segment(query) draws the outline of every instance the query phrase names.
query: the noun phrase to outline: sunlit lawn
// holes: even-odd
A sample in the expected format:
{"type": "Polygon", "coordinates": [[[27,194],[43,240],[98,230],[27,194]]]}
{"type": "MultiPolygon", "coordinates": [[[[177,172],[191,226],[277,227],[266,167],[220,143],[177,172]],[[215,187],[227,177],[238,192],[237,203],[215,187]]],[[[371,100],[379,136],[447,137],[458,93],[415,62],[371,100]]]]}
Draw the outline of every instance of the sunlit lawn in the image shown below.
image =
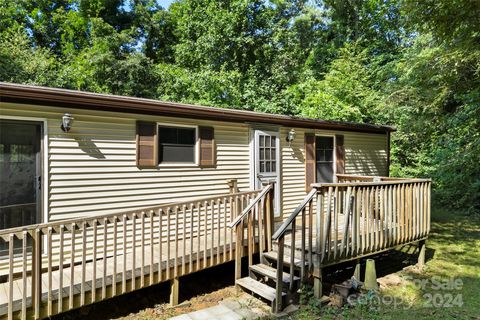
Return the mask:
{"type": "Polygon", "coordinates": [[[404,281],[402,285],[384,290],[379,298],[372,299],[360,306],[342,308],[324,307],[320,310],[312,305],[303,307],[296,315],[297,319],[438,319],[480,319],[480,216],[465,216],[460,213],[448,211],[444,209],[435,209],[432,213],[432,220],[431,231],[427,244],[428,252],[434,255],[427,263],[422,273],[411,270],[403,270],[398,273],[404,281]]]}

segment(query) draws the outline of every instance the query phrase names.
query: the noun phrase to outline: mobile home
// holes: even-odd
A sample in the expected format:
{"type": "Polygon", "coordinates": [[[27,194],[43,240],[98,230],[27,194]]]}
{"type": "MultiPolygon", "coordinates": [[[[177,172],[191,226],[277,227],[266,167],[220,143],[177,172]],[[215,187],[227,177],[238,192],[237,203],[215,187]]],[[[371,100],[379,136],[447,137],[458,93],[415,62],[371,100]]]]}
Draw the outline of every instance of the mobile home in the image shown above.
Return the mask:
{"type": "MultiPolygon", "coordinates": [[[[172,281],[172,303],[176,298],[179,276],[249,255],[249,267],[254,253],[270,252],[292,238],[298,228],[304,245],[300,251],[301,278],[307,278],[305,269],[309,262],[319,270],[323,262],[336,263],[339,259],[363,256],[402,243],[423,240],[428,233],[430,180],[416,179],[405,180],[388,178],[390,157],[390,134],[396,129],[387,126],[309,119],[239,110],[215,108],[145,99],[24,85],[0,83],[0,252],[0,281],[5,289],[0,292],[0,314],[9,317],[44,317],[163,281],[172,281]],[[335,253],[341,244],[346,251],[335,253]]],[[[271,300],[280,308],[284,289],[280,284],[271,300]]],[[[240,279],[241,265],[236,276],[240,279]]]]}

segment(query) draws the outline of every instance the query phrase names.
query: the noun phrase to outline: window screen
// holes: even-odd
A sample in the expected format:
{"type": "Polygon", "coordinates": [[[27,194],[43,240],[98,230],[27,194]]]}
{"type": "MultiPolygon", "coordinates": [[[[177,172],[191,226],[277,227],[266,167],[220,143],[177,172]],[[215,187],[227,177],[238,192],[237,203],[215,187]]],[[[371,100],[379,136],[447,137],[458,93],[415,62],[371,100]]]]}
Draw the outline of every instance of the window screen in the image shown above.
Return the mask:
{"type": "Polygon", "coordinates": [[[171,127],[159,126],[158,134],[159,142],[159,163],[195,163],[195,128],[189,128],[171,127]]]}
{"type": "Polygon", "coordinates": [[[333,156],[334,148],[334,137],[326,137],[316,136],[316,160],[317,182],[324,182],[328,183],[333,182],[334,166],[334,154],[333,156]]]}

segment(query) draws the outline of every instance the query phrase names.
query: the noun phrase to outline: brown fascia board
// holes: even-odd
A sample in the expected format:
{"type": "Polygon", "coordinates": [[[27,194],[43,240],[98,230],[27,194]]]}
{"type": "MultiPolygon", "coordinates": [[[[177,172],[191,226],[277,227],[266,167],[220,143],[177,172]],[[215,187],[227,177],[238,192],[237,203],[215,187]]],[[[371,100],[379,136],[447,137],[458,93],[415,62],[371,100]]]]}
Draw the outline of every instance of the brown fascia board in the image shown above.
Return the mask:
{"type": "Polygon", "coordinates": [[[132,97],[102,94],[55,88],[25,85],[0,82],[0,100],[6,102],[24,103],[48,106],[57,106],[84,109],[158,115],[187,118],[198,118],[212,120],[235,122],[249,122],[316,129],[351,131],[357,132],[384,133],[396,131],[394,127],[388,126],[335,121],[329,121],[288,116],[241,110],[209,107],[132,97]]]}

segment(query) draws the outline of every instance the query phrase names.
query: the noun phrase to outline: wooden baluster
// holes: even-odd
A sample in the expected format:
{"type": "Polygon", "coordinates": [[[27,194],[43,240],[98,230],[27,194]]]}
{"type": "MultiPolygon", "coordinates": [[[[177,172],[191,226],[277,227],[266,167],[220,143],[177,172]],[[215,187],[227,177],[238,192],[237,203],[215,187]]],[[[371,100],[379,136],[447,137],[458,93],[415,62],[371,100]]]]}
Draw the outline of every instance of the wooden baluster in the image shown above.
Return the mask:
{"type": "Polygon", "coordinates": [[[248,252],[248,267],[250,268],[253,264],[253,253],[254,239],[251,239],[254,237],[253,230],[254,209],[252,208],[248,214],[247,217],[247,232],[248,252]]]}
{"type": "Polygon", "coordinates": [[[333,232],[334,230],[333,237],[333,259],[335,260],[337,259],[338,243],[338,224],[339,204],[339,187],[337,186],[335,187],[334,206],[334,225],[333,232]]]}
{"type": "MultiPolygon", "coordinates": [[[[367,229],[367,252],[371,252],[373,250],[374,246],[375,239],[372,239],[373,230],[373,226],[372,224],[373,220],[372,217],[373,213],[370,209],[370,193],[368,187],[365,189],[363,201],[363,205],[365,206],[367,229]]],[[[381,202],[383,205],[383,192],[381,198],[381,202]]]]}
{"type": "MultiPolygon", "coordinates": [[[[131,291],[135,290],[136,288],[136,217],[137,219],[136,212],[132,214],[132,250],[131,257],[132,255],[131,268],[131,291]]],[[[102,294],[102,299],[103,297],[103,293],[102,294]]],[[[103,291],[103,287],[102,290],[103,291]]]]}
{"type": "Polygon", "coordinates": [[[240,222],[236,227],[236,232],[235,253],[235,280],[237,280],[241,278],[241,267],[242,249],[242,245],[243,239],[242,241],[243,226],[243,222],[240,222]]]}
{"type": "MultiPolygon", "coordinates": [[[[301,213],[301,265],[301,271],[300,269],[301,276],[301,280],[304,281],[306,280],[305,256],[306,242],[306,210],[304,207],[301,213]]],[[[295,254],[295,246],[291,248],[291,253],[295,254]]]]}
{"type": "MultiPolygon", "coordinates": [[[[59,268],[58,273],[59,275],[58,288],[57,292],[58,296],[58,304],[57,313],[61,313],[63,309],[63,278],[64,274],[63,267],[64,261],[63,263],[64,255],[64,232],[65,226],[62,224],[59,229],[59,268]]],[[[27,303],[25,302],[21,304],[25,305],[27,303]]],[[[26,259],[24,259],[25,264],[26,263],[26,259]]]]}
{"type": "Polygon", "coordinates": [[[324,256],[327,254],[326,249],[327,251],[327,246],[328,244],[328,260],[332,259],[331,258],[332,245],[331,240],[331,230],[334,228],[331,228],[332,218],[331,219],[332,212],[331,214],[332,204],[332,192],[333,188],[332,187],[328,187],[327,204],[326,215],[326,219],[324,235],[324,247],[322,251],[322,261],[324,261],[324,256]]]}
{"type": "Polygon", "coordinates": [[[53,232],[52,227],[48,227],[47,230],[47,315],[50,316],[53,314],[53,307],[52,286],[52,234],[53,232]]]}
{"type": "Polygon", "coordinates": [[[96,278],[97,264],[97,227],[98,221],[99,220],[95,219],[92,222],[92,233],[93,231],[92,240],[92,262],[93,266],[92,268],[91,295],[91,303],[95,302],[96,300],[96,284],[97,276],[96,278]]]}
{"type": "Polygon", "coordinates": [[[123,213],[122,221],[123,227],[122,232],[123,230],[123,261],[122,280],[122,293],[126,293],[127,291],[126,282],[127,254],[127,215],[123,213]]]}
{"type": "Polygon", "coordinates": [[[427,202],[427,234],[429,233],[430,229],[431,210],[431,182],[428,182],[427,202]]]}
{"type": "Polygon", "coordinates": [[[421,221],[421,210],[420,212],[421,206],[421,202],[420,185],[421,184],[417,183],[415,188],[415,192],[417,199],[416,203],[417,205],[416,209],[417,219],[416,234],[416,238],[418,239],[420,235],[421,221]]]}
{"type": "Polygon", "coordinates": [[[107,244],[108,238],[108,219],[104,217],[103,222],[104,229],[103,231],[104,235],[103,236],[103,256],[102,263],[103,261],[102,289],[102,300],[106,299],[106,294],[107,294],[106,290],[107,272],[107,256],[108,242],[107,244]]]}
{"type": "Polygon", "coordinates": [[[361,250],[362,242],[361,238],[362,238],[361,228],[361,224],[362,218],[360,215],[361,214],[362,202],[362,195],[361,188],[357,188],[357,193],[355,197],[356,202],[355,209],[355,213],[357,216],[357,248],[355,254],[357,255],[361,254],[361,250]]]}
{"type": "MultiPolygon", "coordinates": [[[[27,257],[28,259],[27,251],[28,247],[27,246],[28,235],[28,231],[24,230],[22,233],[22,286],[23,284],[22,291],[22,298],[21,315],[23,320],[26,319],[27,315],[27,267],[28,269],[27,262],[27,257]]],[[[59,303],[63,300],[59,299],[59,303]]],[[[61,275],[60,273],[60,277],[61,279],[61,275]]]]}
{"type": "Polygon", "coordinates": [[[259,204],[257,201],[256,207],[258,222],[258,244],[260,256],[261,256],[264,251],[264,247],[265,243],[264,239],[263,220],[263,212],[262,208],[264,207],[263,198],[262,198],[259,204]]]}
{"type": "Polygon", "coordinates": [[[374,209],[374,205],[375,205],[373,193],[371,187],[369,187],[368,189],[367,187],[369,199],[369,208],[371,223],[371,250],[375,250],[376,246],[376,230],[377,232],[376,225],[376,219],[374,209]]]}
{"type": "Polygon", "coordinates": [[[266,195],[266,217],[267,233],[266,238],[267,236],[267,251],[271,251],[272,249],[272,237],[273,229],[272,231],[273,226],[274,202],[273,204],[274,192],[274,186],[272,183],[272,187],[266,195]]]}
{"type": "Polygon", "coordinates": [[[75,234],[76,224],[72,222],[71,227],[71,243],[70,264],[70,276],[69,305],[69,309],[73,309],[74,307],[74,276],[75,256],[75,234]]]}
{"type": "Polygon", "coordinates": [[[200,270],[201,268],[201,260],[200,258],[202,238],[201,235],[201,211],[202,209],[201,202],[198,202],[197,205],[197,241],[196,260],[196,271],[200,270]]]}
{"type": "Polygon", "coordinates": [[[276,286],[276,291],[275,308],[275,312],[280,312],[282,309],[282,305],[283,283],[283,272],[284,250],[284,235],[283,235],[279,238],[278,243],[278,251],[277,268],[276,279],[277,277],[276,286]]]}
{"type": "Polygon", "coordinates": [[[13,318],[13,295],[14,281],[13,277],[14,265],[14,260],[13,256],[14,252],[14,247],[15,235],[11,232],[8,237],[8,247],[9,265],[8,286],[8,320],[12,320],[13,318]]]}
{"type": "Polygon", "coordinates": [[[140,280],[140,288],[143,288],[145,285],[145,213],[143,210],[141,213],[141,241],[141,260],[140,273],[141,271],[140,280]]]}
{"type": "MultiPolygon", "coordinates": [[[[189,207],[190,217],[190,233],[189,237],[190,237],[189,257],[189,272],[192,273],[193,271],[193,257],[194,247],[193,249],[194,243],[193,244],[194,234],[194,207],[193,203],[190,203],[189,207]]],[[[198,239],[198,234],[197,237],[198,239]]]]}
{"type": "MultiPolygon", "coordinates": [[[[186,265],[185,261],[186,255],[186,230],[187,232],[186,223],[186,215],[187,217],[186,205],[182,205],[182,213],[183,221],[181,231],[182,229],[182,257],[181,262],[182,260],[182,266],[181,271],[183,276],[186,272],[186,265]]],[[[177,226],[177,233],[178,231],[178,224],[177,226]]]]}
{"type": "MultiPolygon", "coordinates": [[[[229,199],[230,207],[229,215],[228,219],[229,221],[233,221],[234,218],[235,220],[235,207],[237,202],[236,200],[238,196],[232,197],[231,195],[229,199]]],[[[233,258],[233,228],[227,228],[229,229],[228,234],[229,232],[229,259],[230,261],[233,260],[234,256],[233,258]]]]}
{"type": "Polygon", "coordinates": [[[356,219],[357,221],[356,214],[356,195],[357,191],[356,187],[352,187],[350,206],[350,214],[351,218],[350,229],[350,246],[347,247],[347,256],[351,257],[355,256],[356,238],[356,219]]]}
{"type": "Polygon", "coordinates": [[[308,253],[309,273],[311,269],[312,271],[313,269],[313,198],[309,201],[308,208],[308,229],[309,233],[308,238],[308,253]]]}
{"type": "Polygon", "coordinates": [[[86,281],[86,253],[87,249],[86,246],[87,242],[86,227],[86,223],[85,221],[81,223],[82,245],[82,252],[81,273],[81,287],[80,306],[86,305],[85,304],[85,295],[86,287],[85,289],[86,281]]]}
{"type": "Polygon", "coordinates": [[[224,235],[223,240],[223,258],[222,262],[225,263],[227,260],[227,203],[228,205],[226,196],[223,199],[223,231],[224,235]]]}
{"type": "MultiPolygon", "coordinates": [[[[159,224],[158,231],[159,246],[158,261],[158,280],[159,284],[162,280],[163,266],[163,209],[158,209],[159,224]]],[[[167,267],[168,269],[168,265],[167,263],[167,267]]]]}
{"type": "Polygon", "coordinates": [[[112,296],[116,296],[117,294],[117,257],[118,253],[117,252],[118,238],[117,231],[118,233],[117,216],[114,216],[113,219],[113,263],[112,284],[112,296]]]}
{"type": "Polygon", "coordinates": [[[166,211],[167,217],[167,219],[166,242],[167,255],[166,260],[166,280],[172,279],[171,274],[171,270],[170,263],[171,257],[170,255],[171,249],[171,209],[169,206],[166,211]]]}
{"type": "Polygon", "coordinates": [[[210,266],[213,266],[215,263],[214,254],[215,234],[215,204],[214,200],[211,200],[210,204],[211,212],[211,218],[210,222],[211,226],[211,239],[210,258],[210,266]]]}
{"type": "Polygon", "coordinates": [[[205,214],[204,221],[204,251],[203,264],[203,268],[206,269],[208,265],[207,266],[208,256],[208,225],[209,227],[208,218],[208,203],[206,200],[204,203],[204,216],[205,214]]]}
{"type": "MultiPolygon", "coordinates": [[[[291,225],[291,241],[290,264],[289,269],[290,267],[290,280],[289,289],[292,293],[293,291],[294,285],[295,265],[295,248],[296,248],[295,244],[296,228],[296,219],[293,219],[291,225]]],[[[283,273],[282,276],[283,278],[283,273]]]]}
{"type": "Polygon", "coordinates": [[[324,251],[323,253],[324,243],[324,238],[323,234],[324,226],[324,211],[323,213],[324,205],[324,189],[322,188],[317,191],[316,198],[316,248],[317,258],[319,258],[319,264],[323,261],[324,251]]]}
{"type": "Polygon", "coordinates": [[[222,200],[223,199],[219,198],[217,200],[217,215],[218,213],[217,222],[217,247],[216,251],[217,259],[217,264],[220,264],[221,262],[221,210],[222,200]]]}

